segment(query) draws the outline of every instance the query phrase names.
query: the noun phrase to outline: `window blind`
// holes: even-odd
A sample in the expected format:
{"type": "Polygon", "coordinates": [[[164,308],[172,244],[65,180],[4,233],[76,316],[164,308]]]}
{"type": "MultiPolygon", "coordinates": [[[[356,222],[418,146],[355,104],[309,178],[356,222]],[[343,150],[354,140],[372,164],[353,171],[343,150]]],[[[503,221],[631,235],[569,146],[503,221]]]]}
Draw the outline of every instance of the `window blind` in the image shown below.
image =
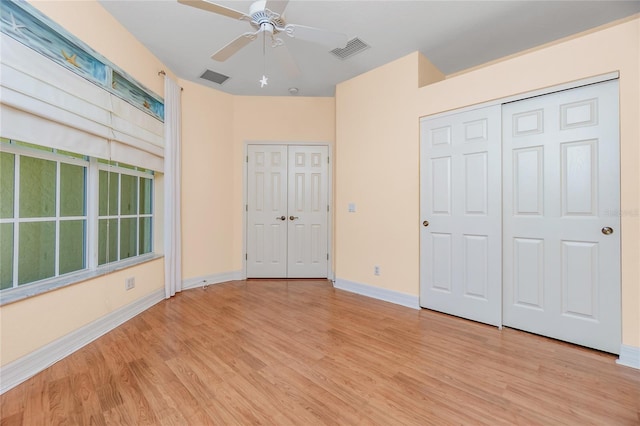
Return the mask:
{"type": "Polygon", "coordinates": [[[114,161],[120,161],[161,172],[164,168],[164,123],[124,101],[9,37],[0,37],[2,56],[0,60],[0,122],[1,136],[114,161]]]}

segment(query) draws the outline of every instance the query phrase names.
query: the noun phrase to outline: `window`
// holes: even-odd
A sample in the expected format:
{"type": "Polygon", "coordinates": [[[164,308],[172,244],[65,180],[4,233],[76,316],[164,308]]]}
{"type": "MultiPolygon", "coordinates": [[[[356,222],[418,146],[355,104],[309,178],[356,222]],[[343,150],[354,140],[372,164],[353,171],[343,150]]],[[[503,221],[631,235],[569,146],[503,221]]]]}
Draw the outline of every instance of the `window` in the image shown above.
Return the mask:
{"type": "Polygon", "coordinates": [[[99,265],[152,252],[152,172],[142,169],[116,163],[101,162],[99,176],[98,243],[98,261],[99,265]]]}
{"type": "Polygon", "coordinates": [[[129,165],[90,158],[70,152],[2,139],[0,145],[0,288],[5,290],[97,268],[101,266],[152,253],[153,223],[153,172],[129,165]],[[94,183],[91,176],[97,176],[94,183]]]}

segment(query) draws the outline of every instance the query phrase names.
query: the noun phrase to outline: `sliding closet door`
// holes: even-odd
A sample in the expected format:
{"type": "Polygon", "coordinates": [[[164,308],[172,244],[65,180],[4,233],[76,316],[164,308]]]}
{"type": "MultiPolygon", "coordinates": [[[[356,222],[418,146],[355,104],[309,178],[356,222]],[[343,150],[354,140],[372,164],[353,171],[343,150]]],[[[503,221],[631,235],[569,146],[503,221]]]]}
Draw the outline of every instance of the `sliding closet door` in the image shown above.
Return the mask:
{"type": "Polygon", "coordinates": [[[421,121],[421,149],[420,174],[421,190],[420,277],[420,306],[497,326],[501,325],[501,147],[500,105],[489,107],[421,121]]]}
{"type": "Polygon", "coordinates": [[[621,341],[620,281],[620,226],[618,85],[616,80],[506,104],[503,109],[504,137],[504,325],[618,354],[621,341]]]}

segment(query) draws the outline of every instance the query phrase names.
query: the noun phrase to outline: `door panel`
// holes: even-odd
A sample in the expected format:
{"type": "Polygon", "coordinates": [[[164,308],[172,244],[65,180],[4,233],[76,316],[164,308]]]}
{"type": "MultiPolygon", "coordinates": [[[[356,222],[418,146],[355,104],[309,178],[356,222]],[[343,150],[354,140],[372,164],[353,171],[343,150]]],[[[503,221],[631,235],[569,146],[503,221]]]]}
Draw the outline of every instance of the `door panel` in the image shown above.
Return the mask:
{"type": "Polygon", "coordinates": [[[488,240],[487,236],[481,236],[463,235],[464,245],[464,295],[470,297],[474,297],[487,300],[488,294],[488,272],[487,268],[488,262],[488,240]]]}
{"type": "Polygon", "coordinates": [[[260,278],[326,278],[328,274],[328,147],[322,146],[249,145],[247,149],[248,154],[247,183],[247,277],[260,278]]]}
{"type": "Polygon", "coordinates": [[[504,243],[504,324],[509,326],[614,353],[619,351],[621,338],[620,311],[620,219],[611,213],[619,210],[619,176],[618,87],[616,80],[506,104],[503,109],[504,137],[503,145],[504,243]],[[615,231],[610,235],[602,234],[603,227],[611,227],[615,231]]]}
{"type": "Polygon", "coordinates": [[[288,277],[309,278],[327,277],[328,259],[328,240],[327,236],[328,218],[327,208],[328,204],[328,146],[288,146],[289,166],[288,170],[290,186],[295,189],[289,192],[289,206],[288,277]]]}
{"type": "Polygon", "coordinates": [[[599,257],[597,244],[589,242],[576,242],[562,241],[562,313],[568,315],[576,315],[583,318],[597,319],[597,305],[598,286],[597,261],[599,257]]]}
{"type": "Polygon", "coordinates": [[[247,250],[247,277],[286,277],[287,265],[287,151],[285,146],[258,145],[249,145],[248,150],[247,250]]]}
{"type": "Polygon", "coordinates": [[[421,128],[421,220],[429,222],[428,226],[421,226],[420,277],[420,304],[424,307],[494,325],[501,325],[501,193],[494,188],[500,188],[500,106],[494,106],[438,118],[422,120],[421,128]]]}
{"type": "Polygon", "coordinates": [[[465,184],[464,188],[465,206],[465,215],[481,215],[486,216],[488,213],[487,208],[488,198],[487,200],[488,193],[487,182],[488,172],[487,168],[488,159],[487,152],[479,152],[481,153],[464,154],[465,168],[465,184]]]}
{"type": "Polygon", "coordinates": [[[430,240],[430,246],[427,252],[431,255],[427,263],[431,266],[426,273],[431,273],[431,277],[429,282],[433,291],[452,293],[452,235],[450,234],[432,232],[430,240]]]}
{"type": "Polygon", "coordinates": [[[513,276],[514,282],[514,304],[521,306],[536,309],[542,309],[543,305],[544,263],[544,240],[540,239],[524,238],[514,238],[514,260],[513,258],[514,272],[513,276]]]}

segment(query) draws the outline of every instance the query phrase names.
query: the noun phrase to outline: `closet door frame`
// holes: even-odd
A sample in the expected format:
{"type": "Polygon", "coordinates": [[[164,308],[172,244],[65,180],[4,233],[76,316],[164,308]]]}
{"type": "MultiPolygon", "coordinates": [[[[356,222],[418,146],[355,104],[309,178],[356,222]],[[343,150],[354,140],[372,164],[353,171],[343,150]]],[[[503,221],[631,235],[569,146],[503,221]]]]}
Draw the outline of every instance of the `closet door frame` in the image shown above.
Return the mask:
{"type": "Polygon", "coordinates": [[[248,145],[269,145],[292,146],[326,146],[328,150],[329,163],[328,166],[327,189],[327,200],[329,208],[327,215],[327,249],[329,256],[327,267],[327,279],[334,281],[335,277],[333,267],[334,263],[333,256],[333,224],[334,218],[333,191],[334,193],[333,182],[334,163],[333,156],[333,145],[327,142],[291,141],[272,141],[261,140],[257,141],[244,141],[242,162],[243,166],[242,171],[242,189],[243,193],[242,216],[242,253],[241,251],[242,267],[239,278],[243,280],[247,278],[247,263],[246,256],[248,248],[247,241],[247,222],[248,184],[247,178],[248,170],[248,145]]]}
{"type": "Polygon", "coordinates": [[[508,96],[485,102],[474,104],[437,113],[419,117],[419,121],[421,120],[448,116],[459,113],[497,105],[501,105],[534,97],[541,96],[565,90],[568,90],[592,84],[595,84],[611,80],[619,79],[619,71],[607,73],[556,85],[540,89],[530,91],[515,95],[508,96]]]}

